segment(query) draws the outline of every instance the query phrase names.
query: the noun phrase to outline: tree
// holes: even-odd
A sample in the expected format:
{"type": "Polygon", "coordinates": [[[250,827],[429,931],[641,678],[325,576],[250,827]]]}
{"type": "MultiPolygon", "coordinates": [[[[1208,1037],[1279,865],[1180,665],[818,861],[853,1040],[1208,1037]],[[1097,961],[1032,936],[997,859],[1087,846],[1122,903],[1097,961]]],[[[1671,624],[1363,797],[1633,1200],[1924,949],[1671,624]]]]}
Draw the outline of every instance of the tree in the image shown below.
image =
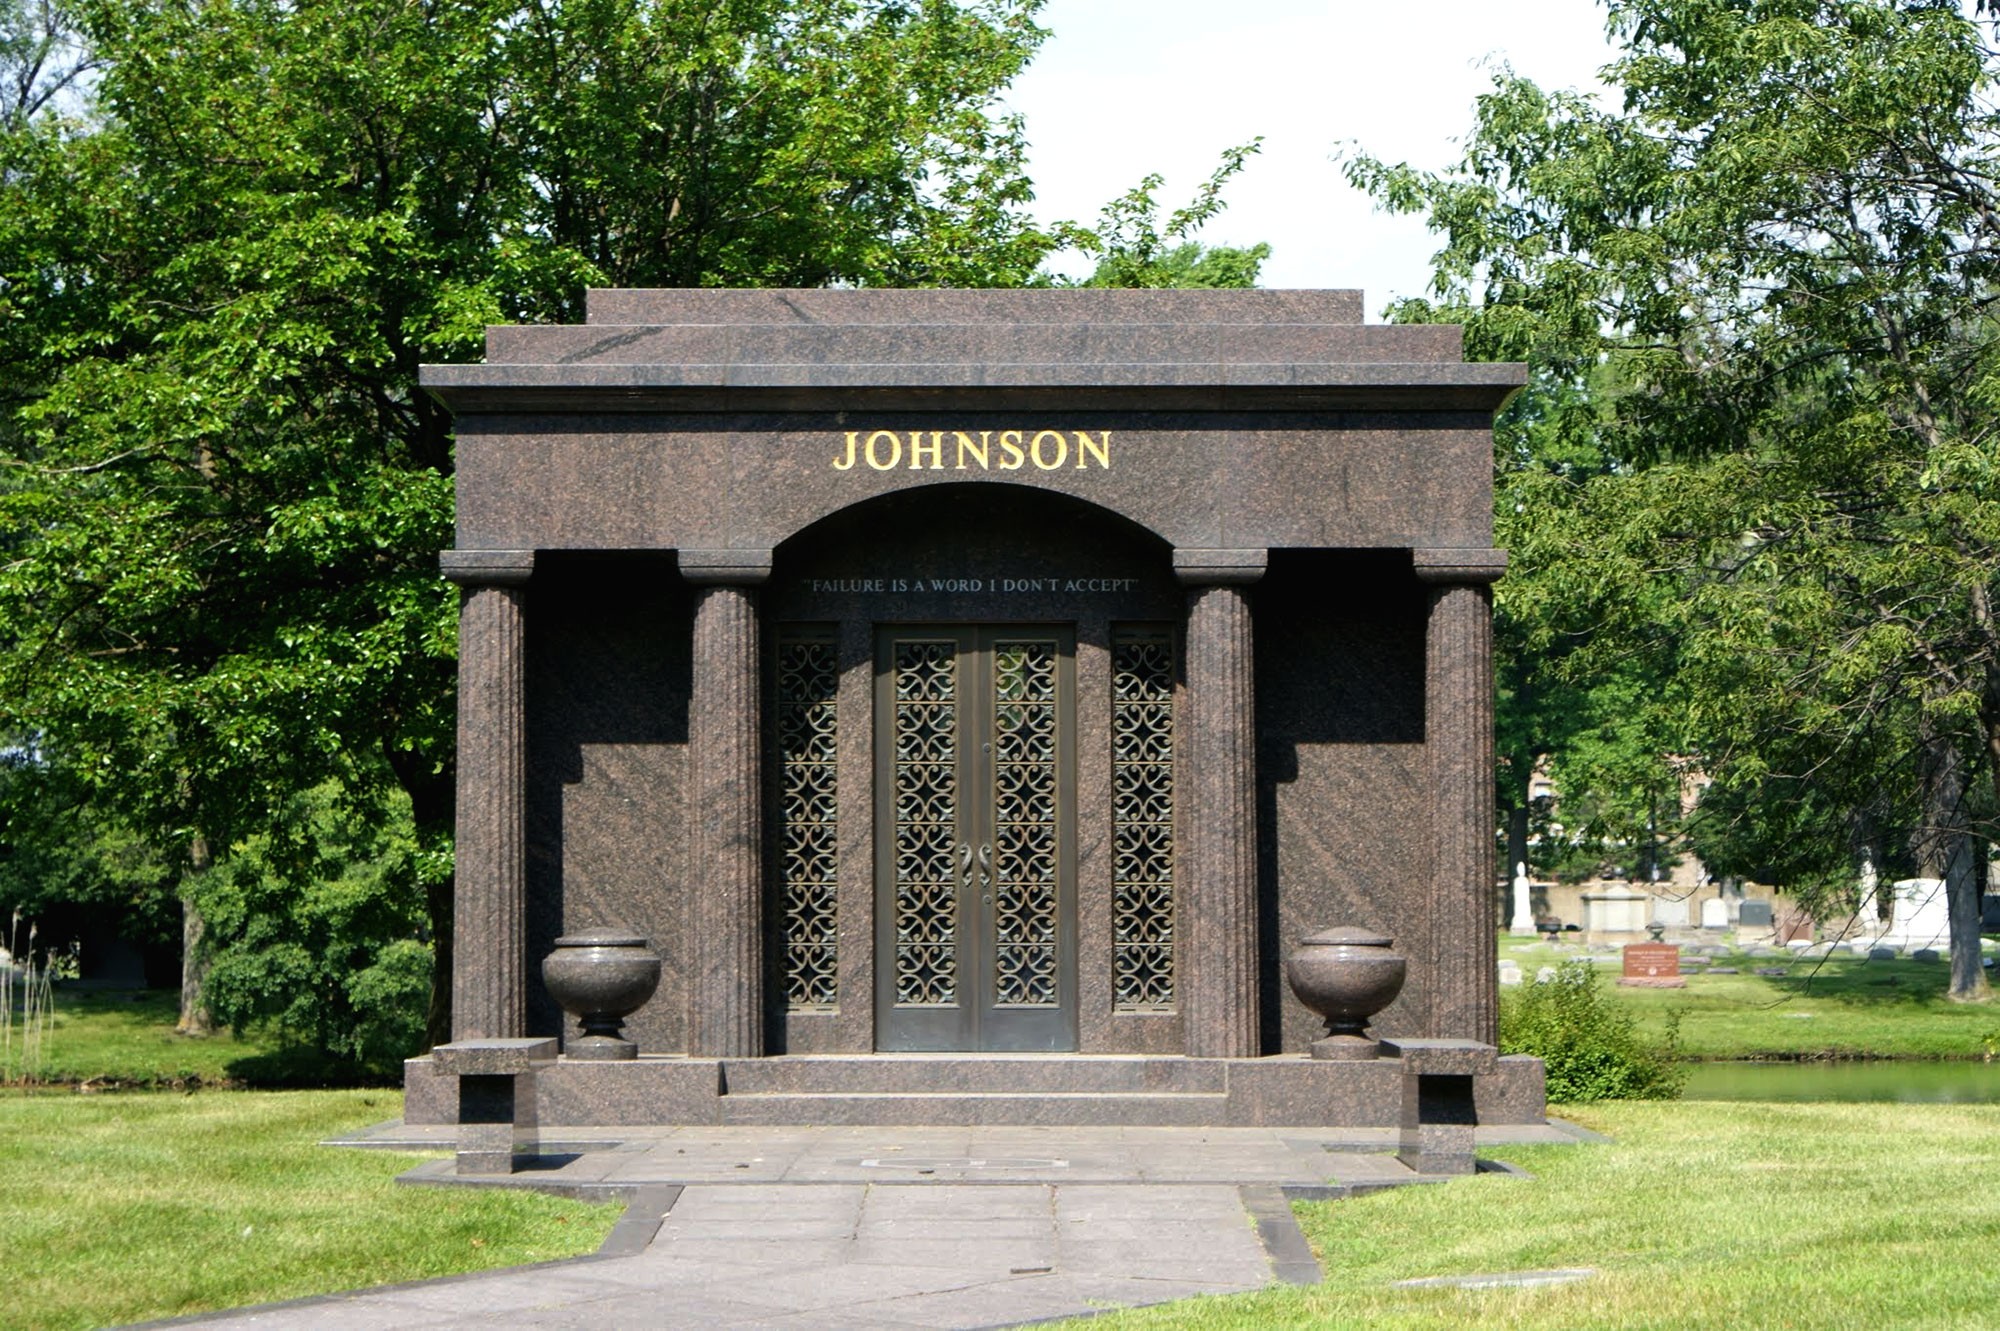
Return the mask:
{"type": "Polygon", "coordinates": [[[1566,685],[1595,688],[1621,676],[1642,680],[1630,722],[1664,755],[1695,761],[1714,779],[1711,812],[1733,811],[1738,844],[1782,852],[1783,868],[1804,889],[1844,887],[1857,815],[1908,828],[1919,868],[1946,881],[1952,916],[1951,994],[1982,999],[1973,839],[1994,837],[1993,774],[2000,761],[2000,634],[1991,605],[2000,568],[2000,369],[1991,304],[2000,290],[1993,63],[1972,23],[1946,0],[1609,0],[1610,27],[1624,49],[1607,74],[1625,100],[1615,113],[1502,73],[1481,103],[1462,163],[1435,175],[1356,156],[1348,173],[1390,208],[1424,213],[1446,242],[1436,261],[1436,301],[1406,307],[1403,317],[1466,319],[1473,355],[1530,360],[1533,382],[1500,421],[1499,527],[1518,564],[1500,596],[1519,651],[1553,647],[1566,685]]]}
{"type": "Polygon", "coordinates": [[[32,753],[17,751],[0,757],[0,879],[0,900],[9,915],[17,911],[38,923],[44,940],[59,947],[87,921],[142,944],[169,944],[178,931],[178,875],[140,832],[89,804],[86,792],[67,786],[64,772],[37,763],[32,753]]]}
{"type": "MultiPolygon", "coordinates": [[[[314,828],[395,804],[414,828],[408,880],[427,897],[425,936],[449,960],[455,599],[434,565],[452,535],[450,420],[414,383],[419,362],[476,359],[486,324],[575,319],[586,285],[1017,284],[1055,243],[1025,223],[1021,128],[993,100],[1037,48],[1036,0],[746,0],[718,8],[642,0],[77,0],[73,16],[96,77],[79,112],[35,93],[0,128],[0,629],[0,734],[34,748],[76,790],[186,868],[203,847],[255,857],[283,882],[327,881],[314,828]],[[304,792],[339,806],[295,817],[304,792]]],[[[434,1040],[448,1030],[441,969],[428,1023],[434,1040]]]]}
{"type": "Polygon", "coordinates": [[[1140,183],[1105,206],[1095,229],[1064,223],[1055,229],[1063,244],[1097,260],[1093,273],[1079,285],[1100,288],[1163,288],[1206,289],[1255,287],[1260,266],[1272,251],[1266,242],[1247,247],[1206,246],[1193,238],[1226,207],[1221,191],[1261,147],[1261,137],[1244,144],[1224,150],[1219,166],[1199,188],[1189,204],[1170,213],[1162,224],[1157,193],[1165,181],[1158,173],[1146,175],[1140,183]]]}
{"type": "Polygon", "coordinates": [[[399,1076],[399,1062],[421,1042],[433,956],[416,938],[423,920],[422,895],[416,891],[417,849],[406,809],[387,799],[374,810],[357,808],[347,794],[331,784],[295,796],[287,813],[306,830],[314,851],[310,864],[270,858],[268,834],[252,835],[200,879],[194,889],[208,936],[211,964],[203,994],[216,1019],[235,1028],[263,1025],[317,1053],[378,1075],[399,1076]]]}
{"type": "Polygon", "coordinates": [[[52,0],[0,0],[0,128],[16,131],[60,97],[76,89],[95,70],[95,61],[80,45],[68,13],[52,0]]]}

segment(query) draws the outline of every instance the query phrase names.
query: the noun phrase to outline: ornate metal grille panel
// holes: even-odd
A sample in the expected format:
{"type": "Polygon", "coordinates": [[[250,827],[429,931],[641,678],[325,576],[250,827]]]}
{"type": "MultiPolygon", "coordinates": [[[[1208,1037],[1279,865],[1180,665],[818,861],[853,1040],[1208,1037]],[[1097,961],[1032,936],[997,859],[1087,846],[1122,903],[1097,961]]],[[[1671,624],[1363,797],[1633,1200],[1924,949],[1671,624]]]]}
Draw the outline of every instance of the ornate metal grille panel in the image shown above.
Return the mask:
{"type": "Polygon", "coordinates": [[[894,744],[893,809],[893,854],[895,858],[895,991],[897,1006],[943,1006],[957,1002],[957,895],[952,856],[958,821],[959,659],[954,641],[903,640],[896,644],[893,665],[894,744]]]}
{"type": "Polygon", "coordinates": [[[1160,1011],[1174,1008],[1174,784],[1173,645],[1166,632],[1120,632],[1113,641],[1114,1004],[1122,1011],[1160,1011]]]}
{"type": "Polygon", "coordinates": [[[791,1010],[827,1009],[837,1004],[837,703],[838,673],[836,644],[822,639],[781,639],[777,659],[777,724],[779,748],[779,838],[782,884],[780,959],[786,1003],[791,1010]]]}
{"type": "Polygon", "coordinates": [[[992,876],[995,1002],[1002,1005],[1044,1007],[1057,1005],[1058,920],[1057,767],[1057,647],[1052,641],[1000,640],[993,648],[994,732],[993,764],[994,848],[992,876]]]}

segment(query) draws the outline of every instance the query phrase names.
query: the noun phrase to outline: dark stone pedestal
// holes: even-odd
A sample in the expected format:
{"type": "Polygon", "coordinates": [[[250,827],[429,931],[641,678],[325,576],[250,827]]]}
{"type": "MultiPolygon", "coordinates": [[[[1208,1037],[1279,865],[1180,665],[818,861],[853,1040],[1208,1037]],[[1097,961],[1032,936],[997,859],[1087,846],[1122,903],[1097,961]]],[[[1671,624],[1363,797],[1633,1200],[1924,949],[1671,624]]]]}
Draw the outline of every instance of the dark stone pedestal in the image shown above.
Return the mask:
{"type": "Polygon", "coordinates": [[[1478,1119],[1474,1079],[1493,1075],[1498,1065],[1497,1051],[1492,1045],[1470,1040],[1411,1039],[1382,1041],[1383,1052],[1400,1058],[1403,1064],[1399,1160],[1415,1172],[1428,1175],[1459,1175],[1475,1173],[1475,1130],[1478,1119]]]}
{"type": "MultiPolygon", "coordinates": [[[[1362,1061],[1327,1061],[1292,1055],[1240,1060],[1115,1056],[1025,1060],[960,1054],[815,1056],[720,1060],[648,1055],[622,1062],[563,1060],[537,1068],[538,1122],[553,1127],[894,1124],[925,1127],[1007,1123],[1058,1126],[1078,1121],[1139,1126],[1320,1127],[1390,1128],[1400,1124],[1407,1066],[1392,1054],[1362,1061]]],[[[1544,1123],[1543,1069],[1539,1059],[1513,1056],[1495,1059],[1490,1075],[1471,1076],[1477,1121],[1490,1126],[1544,1123]]],[[[434,1057],[406,1064],[405,1121],[413,1125],[459,1123],[463,1078],[448,1074],[434,1057]]]]}
{"type": "Polygon", "coordinates": [[[539,1149],[536,1074],[538,1069],[555,1061],[558,1043],[552,1038],[470,1040],[436,1047],[432,1055],[441,1071],[457,1080],[459,1137],[456,1164],[458,1174],[493,1175],[512,1173],[518,1157],[535,1155],[539,1149]]]}

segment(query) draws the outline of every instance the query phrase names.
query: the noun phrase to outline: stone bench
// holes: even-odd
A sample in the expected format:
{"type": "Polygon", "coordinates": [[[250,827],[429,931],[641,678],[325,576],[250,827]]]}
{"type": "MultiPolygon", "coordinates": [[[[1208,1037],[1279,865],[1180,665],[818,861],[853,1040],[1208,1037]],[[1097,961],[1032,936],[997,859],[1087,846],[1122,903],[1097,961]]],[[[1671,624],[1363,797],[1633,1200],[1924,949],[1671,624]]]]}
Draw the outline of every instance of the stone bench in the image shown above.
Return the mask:
{"type": "Polygon", "coordinates": [[[1478,1041],[1443,1039],[1383,1039],[1382,1054],[1402,1060],[1403,1074],[1398,1160],[1413,1171],[1424,1175],[1461,1175],[1476,1172],[1475,1133],[1477,1118],[1474,1094],[1474,1078],[1495,1074],[1499,1054],[1495,1047],[1478,1041]]]}
{"type": "Polygon", "coordinates": [[[495,1175],[512,1173],[518,1158],[539,1153],[536,1070],[557,1060],[557,1040],[550,1038],[465,1040],[435,1047],[431,1055],[442,1072],[457,1079],[459,1136],[455,1171],[462,1175],[495,1175]]]}

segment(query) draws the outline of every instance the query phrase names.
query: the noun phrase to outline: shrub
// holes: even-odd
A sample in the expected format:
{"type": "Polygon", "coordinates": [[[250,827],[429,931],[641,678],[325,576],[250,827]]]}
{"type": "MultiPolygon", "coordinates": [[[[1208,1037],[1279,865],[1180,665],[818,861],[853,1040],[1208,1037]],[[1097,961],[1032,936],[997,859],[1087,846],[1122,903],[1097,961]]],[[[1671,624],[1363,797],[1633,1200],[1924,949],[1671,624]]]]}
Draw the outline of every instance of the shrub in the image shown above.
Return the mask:
{"type": "Polygon", "coordinates": [[[421,1050],[433,955],[422,934],[426,922],[421,860],[405,803],[393,795],[357,801],[330,782],[294,798],[295,836],[300,846],[287,852],[262,834],[235,845],[194,883],[212,960],[203,995],[217,1020],[234,1027],[271,1030],[286,1041],[385,1075],[394,1074],[400,1059],[421,1050]]]}
{"type": "Polygon", "coordinates": [[[1633,1018],[1613,1007],[1602,993],[1598,975],[1590,963],[1575,959],[1563,962],[1549,980],[1523,985],[1503,997],[1500,1016],[1500,1045],[1503,1053],[1532,1055],[1544,1059],[1550,1103],[1578,1103],[1606,1099],[1665,1099],[1678,1097],[1686,1075],[1679,1062],[1675,1018],[1661,1043],[1652,1044],[1639,1035],[1633,1018]]]}

